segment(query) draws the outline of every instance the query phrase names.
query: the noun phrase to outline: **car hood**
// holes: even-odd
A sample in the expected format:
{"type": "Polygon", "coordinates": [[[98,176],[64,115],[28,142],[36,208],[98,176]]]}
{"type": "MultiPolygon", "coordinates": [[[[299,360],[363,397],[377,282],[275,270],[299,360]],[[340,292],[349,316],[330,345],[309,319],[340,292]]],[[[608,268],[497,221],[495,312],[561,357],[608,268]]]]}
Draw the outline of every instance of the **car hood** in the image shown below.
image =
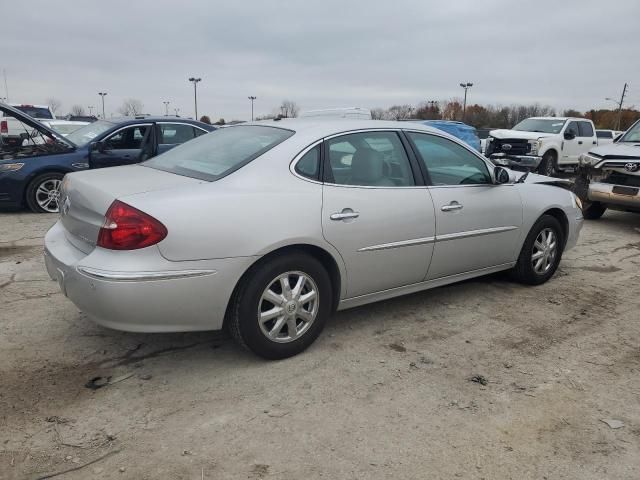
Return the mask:
{"type": "Polygon", "coordinates": [[[552,136],[552,134],[536,132],[530,132],[513,130],[505,129],[498,129],[490,131],[490,135],[495,138],[502,139],[520,139],[533,140],[546,137],[552,136]]]}
{"type": "Polygon", "coordinates": [[[72,148],[76,148],[76,145],[49,127],[39,121],[17,109],[4,103],[0,102],[0,109],[3,113],[15,118],[49,137],[56,139],[72,148]]]}
{"type": "Polygon", "coordinates": [[[589,153],[597,155],[604,158],[633,158],[635,159],[640,158],[640,142],[619,142],[617,143],[612,143],[594,148],[589,151],[589,153]]]}

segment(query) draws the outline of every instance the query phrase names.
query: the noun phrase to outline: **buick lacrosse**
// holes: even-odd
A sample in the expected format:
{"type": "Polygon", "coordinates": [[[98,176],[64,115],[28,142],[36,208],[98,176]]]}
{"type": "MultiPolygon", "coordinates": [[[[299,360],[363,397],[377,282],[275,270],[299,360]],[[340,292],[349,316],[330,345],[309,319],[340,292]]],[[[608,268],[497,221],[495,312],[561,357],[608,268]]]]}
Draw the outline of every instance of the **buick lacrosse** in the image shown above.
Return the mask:
{"type": "Polygon", "coordinates": [[[301,352],[317,338],[332,312],[504,270],[511,270],[515,279],[527,284],[541,284],[553,276],[564,252],[575,245],[583,222],[578,198],[552,178],[518,173],[491,164],[486,158],[448,134],[420,124],[363,120],[284,119],[222,128],[177,147],[142,164],[67,174],[62,183],[59,220],[45,237],[45,259],[48,272],[68,298],[97,323],[119,330],[151,332],[228,329],[239,343],[264,358],[284,358],[301,352]]]}

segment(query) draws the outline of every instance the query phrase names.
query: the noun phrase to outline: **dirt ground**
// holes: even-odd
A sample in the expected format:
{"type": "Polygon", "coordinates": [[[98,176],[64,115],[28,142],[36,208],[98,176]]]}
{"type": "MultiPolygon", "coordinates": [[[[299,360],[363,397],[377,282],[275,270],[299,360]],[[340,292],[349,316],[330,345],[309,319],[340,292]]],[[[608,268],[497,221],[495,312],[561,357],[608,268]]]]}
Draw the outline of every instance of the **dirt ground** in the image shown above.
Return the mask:
{"type": "Polygon", "coordinates": [[[548,284],[533,288],[513,284],[504,274],[488,277],[335,314],[317,342],[306,353],[285,361],[266,362],[238,349],[224,333],[154,334],[120,333],[94,325],[65,298],[44,271],[41,238],[56,216],[0,212],[0,479],[33,479],[74,468],[78,470],[56,477],[68,479],[229,479],[352,479],[640,479],[640,215],[609,212],[600,220],[586,223],[578,247],[566,253],[557,275],[548,284]],[[111,383],[96,390],[84,386],[94,377],[111,377],[111,383]]]}

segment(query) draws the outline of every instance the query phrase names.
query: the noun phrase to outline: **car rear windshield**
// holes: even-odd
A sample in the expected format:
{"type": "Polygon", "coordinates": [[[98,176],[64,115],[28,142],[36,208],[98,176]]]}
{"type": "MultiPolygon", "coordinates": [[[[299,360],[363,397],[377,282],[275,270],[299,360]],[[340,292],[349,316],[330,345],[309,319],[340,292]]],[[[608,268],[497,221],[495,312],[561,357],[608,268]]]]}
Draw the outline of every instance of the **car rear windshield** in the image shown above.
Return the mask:
{"type": "Polygon", "coordinates": [[[82,146],[86,145],[95,139],[100,135],[114,126],[114,123],[102,120],[101,120],[81,127],[70,133],[66,138],[78,146],[82,146]]]}
{"type": "Polygon", "coordinates": [[[514,126],[512,130],[520,131],[533,132],[556,134],[560,132],[565,122],[564,120],[550,119],[537,119],[531,118],[522,121],[515,126],[514,126]]]}
{"type": "Polygon", "coordinates": [[[294,131],[273,127],[247,125],[222,128],[185,143],[143,163],[145,166],[189,177],[210,181],[214,181],[227,175],[240,168],[271,149],[294,134],[294,131]]]}
{"type": "Polygon", "coordinates": [[[51,112],[48,108],[39,107],[24,105],[18,106],[13,106],[18,110],[34,118],[39,119],[52,119],[54,118],[51,112]]]}

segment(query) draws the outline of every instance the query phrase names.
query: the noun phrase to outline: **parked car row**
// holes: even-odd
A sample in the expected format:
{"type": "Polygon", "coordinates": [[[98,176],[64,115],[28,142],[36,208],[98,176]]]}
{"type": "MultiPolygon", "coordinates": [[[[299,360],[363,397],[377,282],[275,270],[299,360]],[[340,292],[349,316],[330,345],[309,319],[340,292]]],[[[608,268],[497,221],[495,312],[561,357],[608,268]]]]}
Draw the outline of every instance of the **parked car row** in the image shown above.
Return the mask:
{"type": "Polygon", "coordinates": [[[47,119],[41,122],[11,106],[0,104],[4,121],[24,131],[17,142],[5,137],[0,137],[0,206],[11,207],[27,206],[35,212],[57,212],[59,208],[59,187],[65,174],[76,171],[137,163],[153,157],[183,143],[216,129],[210,125],[187,119],[168,117],[146,117],[102,120],[83,125],[66,134],[55,131],[57,120],[47,119]]]}

